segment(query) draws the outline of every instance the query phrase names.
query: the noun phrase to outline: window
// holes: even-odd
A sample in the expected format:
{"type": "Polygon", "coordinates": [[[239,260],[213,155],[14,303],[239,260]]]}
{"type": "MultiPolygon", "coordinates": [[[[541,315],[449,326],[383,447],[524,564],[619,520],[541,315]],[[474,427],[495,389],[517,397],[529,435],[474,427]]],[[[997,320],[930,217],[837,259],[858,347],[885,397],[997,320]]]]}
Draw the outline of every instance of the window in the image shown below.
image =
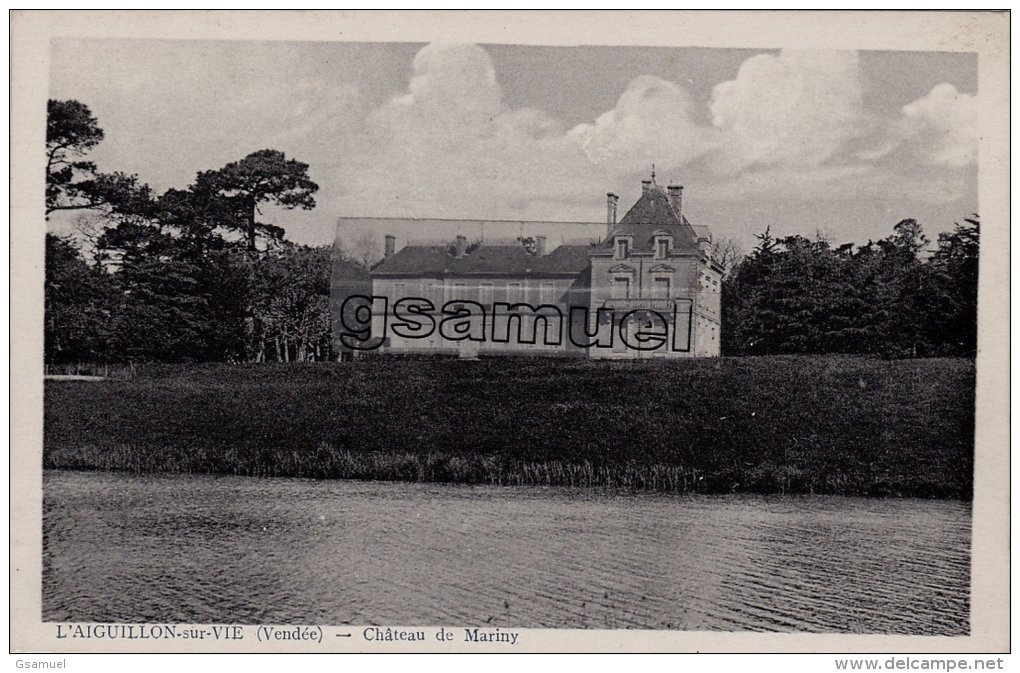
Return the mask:
{"type": "Polygon", "coordinates": [[[522,284],[519,282],[509,282],[507,285],[507,303],[512,304],[521,302],[523,298],[522,284]]]}
{"type": "Polygon", "coordinates": [[[629,240],[622,238],[617,239],[617,253],[618,257],[623,258],[627,257],[629,252],[629,240]]]}
{"type": "Polygon", "coordinates": [[[550,282],[540,282],[540,304],[554,304],[555,287],[554,283],[550,282]]]}
{"type": "Polygon", "coordinates": [[[480,283],[480,291],[479,300],[482,305],[489,308],[493,302],[493,284],[489,282],[487,283],[480,283]]]}
{"type": "Polygon", "coordinates": [[[663,238],[659,238],[657,241],[657,257],[662,258],[667,258],[669,251],[669,243],[668,239],[663,238]]]}
{"type": "Polygon", "coordinates": [[[631,280],[629,276],[617,276],[612,279],[611,294],[612,298],[617,299],[623,299],[630,298],[630,286],[631,280]]]}
{"type": "Polygon", "coordinates": [[[653,281],[653,296],[657,298],[669,298],[670,296],[671,282],[669,277],[656,277],[653,281]]]}

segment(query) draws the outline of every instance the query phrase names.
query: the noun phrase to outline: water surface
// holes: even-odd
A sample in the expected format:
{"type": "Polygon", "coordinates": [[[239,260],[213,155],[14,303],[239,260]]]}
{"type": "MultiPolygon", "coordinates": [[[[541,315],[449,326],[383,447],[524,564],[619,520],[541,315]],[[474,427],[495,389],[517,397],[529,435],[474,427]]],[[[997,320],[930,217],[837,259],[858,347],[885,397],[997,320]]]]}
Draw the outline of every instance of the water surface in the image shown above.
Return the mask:
{"type": "Polygon", "coordinates": [[[970,504],[955,501],[786,496],[673,496],[584,490],[199,476],[139,476],[50,470],[44,474],[43,613],[45,621],[179,622],[183,623],[432,624],[564,628],[618,628],[963,635],[969,632],[970,504]]]}

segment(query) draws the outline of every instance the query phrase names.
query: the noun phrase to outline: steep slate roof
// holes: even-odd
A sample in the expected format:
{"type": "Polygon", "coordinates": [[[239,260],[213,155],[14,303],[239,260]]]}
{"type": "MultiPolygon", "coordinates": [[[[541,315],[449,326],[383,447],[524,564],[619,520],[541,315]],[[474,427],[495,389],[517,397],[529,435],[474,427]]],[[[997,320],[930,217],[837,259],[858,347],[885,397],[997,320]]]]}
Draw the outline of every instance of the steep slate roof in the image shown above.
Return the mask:
{"type": "MultiPolygon", "coordinates": [[[[603,253],[615,244],[610,236],[599,245],[573,244],[561,245],[542,257],[529,253],[520,242],[483,244],[460,258],[450,255],[448,245],[433,245],[409,244],[381,262],[371,271],[372,275],[449,275],[502,274],[523,275],[578,274],[588,268],[590,254],[594,252],[603,253]]],[[[633,238],[632,252],[649,252],[653,250],[655,231],[666,230],[674,235],[674,249],[697,252],[699,238],[710,238],[708,227],[691,225],[685,217],[674,210],[665,191],[655,183],[654,178],[641,196],[614,228],[613,234],[631,234],[633,238]]]]}
{"type": "MultiPolygon", "coordinates": [[[[654,231],[665,230],[674,235],[674,245],[676,249],[698,250],[698,237],[710,237],[707,227],[693,227],[684,216],[678,214],[670,204],[668,194],[653,181],[648,189],[645,189],[639,199],[617,224],[613,230],[614,234],[630,234],[634,237],[632,251],[637,252],[652,252],[654,241],[654,231]]],[[[601,246],[610,249],[614,243],[610,236],[601,246]]]]}
{"type": "MultiPolygon", "coordinates": [[[[702,225],[690,225],[692,229],[699,238],[704,238],[711,239],[711,232],[708,226],[702,225]]],[[[684,222],[689,225],[685,217],[684,222]]]]}
{"type": "Polygon", "coordinates": [[[373,275],[382,274],[434,274],[467,275],[485,273],[520,274],[524,275],[563,274],[578,274],[588,266],[588,254],[592,247],[587,245],[561,245],[542,257],[531,254],[520,244],[508,245],[483,245],[459,258],[449,254],[447,246],[425,245],[408,245],[384,260],[372,270],[373,275]]]}

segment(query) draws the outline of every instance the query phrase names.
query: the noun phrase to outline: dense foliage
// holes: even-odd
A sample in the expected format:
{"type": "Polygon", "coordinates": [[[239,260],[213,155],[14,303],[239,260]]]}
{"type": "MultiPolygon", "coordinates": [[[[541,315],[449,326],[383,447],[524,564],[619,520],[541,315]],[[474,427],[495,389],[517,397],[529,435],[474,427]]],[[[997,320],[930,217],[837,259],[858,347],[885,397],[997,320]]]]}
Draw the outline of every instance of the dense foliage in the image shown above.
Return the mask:
{"type": "Polygon", "coordinates": [[[905,357],[941,355],[974,355],[977,343],[976,325],[979,225],[976,215],[957,225],[954,232],[939,235],[936,250],[929,255],[928,243],[918,222],[910,219],[898,222],[891,237],[856,248],[851,244],[833,248],[827,241],[794,236],[776,240],[766,231],[751,254],[737,264],[723,285],[723,349],[725,354],[853,353],[905,357]]]}

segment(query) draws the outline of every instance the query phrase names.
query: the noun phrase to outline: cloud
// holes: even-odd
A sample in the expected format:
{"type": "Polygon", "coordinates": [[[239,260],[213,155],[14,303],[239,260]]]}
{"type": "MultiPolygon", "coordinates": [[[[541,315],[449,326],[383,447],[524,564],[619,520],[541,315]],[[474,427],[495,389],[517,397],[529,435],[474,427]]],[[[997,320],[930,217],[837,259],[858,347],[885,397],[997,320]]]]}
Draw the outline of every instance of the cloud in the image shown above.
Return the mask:
{"type": "Polygon", "coordinates": [[[413,60],[414,75],[410,81],[408,94],[395,98],[394,103],[407,106],[416,105],[435,110],[444,108],[452,101],[456,101],[460,108],[471,107],[483,113],[502,108],[502,93],[496,80],[495,69],[487,52],[478,45],[433,43],[420,50],[413,60]]]}
{"type": "Polygon", "coordinates": [[[870,143],[856,153],[858,159],[883,167],[897,166],[903,173],[922,173],[936,171],[957,172],[975,164],[977,159],[977,97],[959,92],[951,84],[943,83],[936,86],[926,95],[902,107],[898,118],[885,121],[881,132],[870,139],[870,143]]]}
{"type": "Polygon", "coordinates": [[[977,153],[977,136],[976,129],[978,108],[976,96],[959,93],[952,84],[942,83],[933,88],[927,95],[903,107],[901,120],[896,124],[894,134],[900,136],[902,142],[912,144],[919,155],[932,165],[959,168],[975,162],[977,153]]]}
{"type": "Polygon", "coordinates": [[[869,131],[870,121],[864,109],[859,63],[856,52],[784,50],[777,55],[757,55],[742,64],[735,79],[721,83],[714,88],[710,106],[714,126],[720,130],[724,139],[713,165],[719,173],[732,174],[754,167],[784,165],[817,166],[836,156],[854,139],[869,131]]]}
{"type": "Polygon", "coordinates": [[[442,141],[456,145],[489,131],[494,118],[505,110],[491,59],[483,49],[474,45],[430,44],[417,53],[413,61],[413,73],[407,93],[395,97],[375,113],[373,122],[385,131],[399,132],[406,129],[415,132],[429,131],[426,138],[402,136],[404,140],[442,141]]]}
{"type": "Polygon", "coordinates": [[[854,51],[786,51],[747,58],[733,79],[715,85],[710,100],[699,101],[678,81],[643,74],[630,81],[613,106],[590,121],[568,128],[542,109],[508,107],[489,53],[475,45],[431,44],[417,53],[406,89],[368,114],[359,150],[351,155],[337,181],[348,187],[334,207],[347,214],[463,218],[598,220],[602,214],[602,193],[611,190],[633,194],[654,161],[659,175],[697,185],[699,201],[847,202],[862,198],[894,201],[904,192],[931,205],[962,197],[966,186],[944,172],[972,162],[974,99],[944,84],[903,108],[899,119],[884,119],[865,105],[860,61],[854,51]]]}
{"type": "MultiPolygon", "coordinates": [[[[696,83],[682,70],[635,75],[618,90],[572,85],[571,91],[599,90],[580,104],[556,92],[559,77],[591,78],[595,70],[547,64],[548,80],[535,100],[549,101],[545,110],[510,102],[532,78],[517,73],[504,94],[497,65],[485,48],[468,44],[430,44],[413,55],[406,45],[335,45],[299,43],[62,40],[55,43],[50,95],[87,101],[108,135],[91,156],[102,169],[135,172],[158,189],[186,186],[198,170],[216,168],[267,146],[309,164],[311,176],[320,186],[316,211],[271,213],[288,231],[329,229],[337,215],[600,221],[604,216],[604,192],[618,192],[627,209],[654,162],[661,183],[676,180],[686,183],[690,212],[724,231],[770,203],[774,213],[798,211],[790,226],[845,214],[848,223],[862,205],[943,208],[974,199],[977,98],[942,83],[916,100],[874,102],[877,96],[895,96],[897,91],[884,81],[869,81],[870,67],[853,52],[788,50],[749,57],[734,71],[724,58],[700,75],[716,78],[696,83]],[[575,115],[596,100],[610,101],[581,119],[575,115]],[[716,212],[728,214],[723,222],[710,222],[716,212]]],[[[895,56],[881,56],[882,63],[898,63],[895,56]]],[[[507,62],[530,67],[518,57],[507,62]]]]}
{"type": "Polygon", "coordinates": [[[576,209],[577,193],[582,189],[597,195],[591,185],[596,184],[576,143],[568,139],[561,124],[542,111],[531,108],[510,109],[505,103],[490,57],[482,48],[471,45],[432,44],[422,49],[415,58],[407,91],[393,97],[368,116],[364,152],[342,178],[352,186],[339,205],[349,213],[451,217],[529,218],[566,216],[562,203],[567,192],[576,209]]]}
{"type": "Polygon", "coordinates": [[[569,132],[569,137],[579,144],[586,157],[596,165],[612,163],[624,171],[646,170],[653,161],[668,170],[676,170],[709,151],[718,143],[716,130],[698,125],[695,121],[695,102],[687,91],[678,84],[654,76],[640,76],[631,81],[613,109],[599,116],[594,123],[579,125],[569,132]]]}

